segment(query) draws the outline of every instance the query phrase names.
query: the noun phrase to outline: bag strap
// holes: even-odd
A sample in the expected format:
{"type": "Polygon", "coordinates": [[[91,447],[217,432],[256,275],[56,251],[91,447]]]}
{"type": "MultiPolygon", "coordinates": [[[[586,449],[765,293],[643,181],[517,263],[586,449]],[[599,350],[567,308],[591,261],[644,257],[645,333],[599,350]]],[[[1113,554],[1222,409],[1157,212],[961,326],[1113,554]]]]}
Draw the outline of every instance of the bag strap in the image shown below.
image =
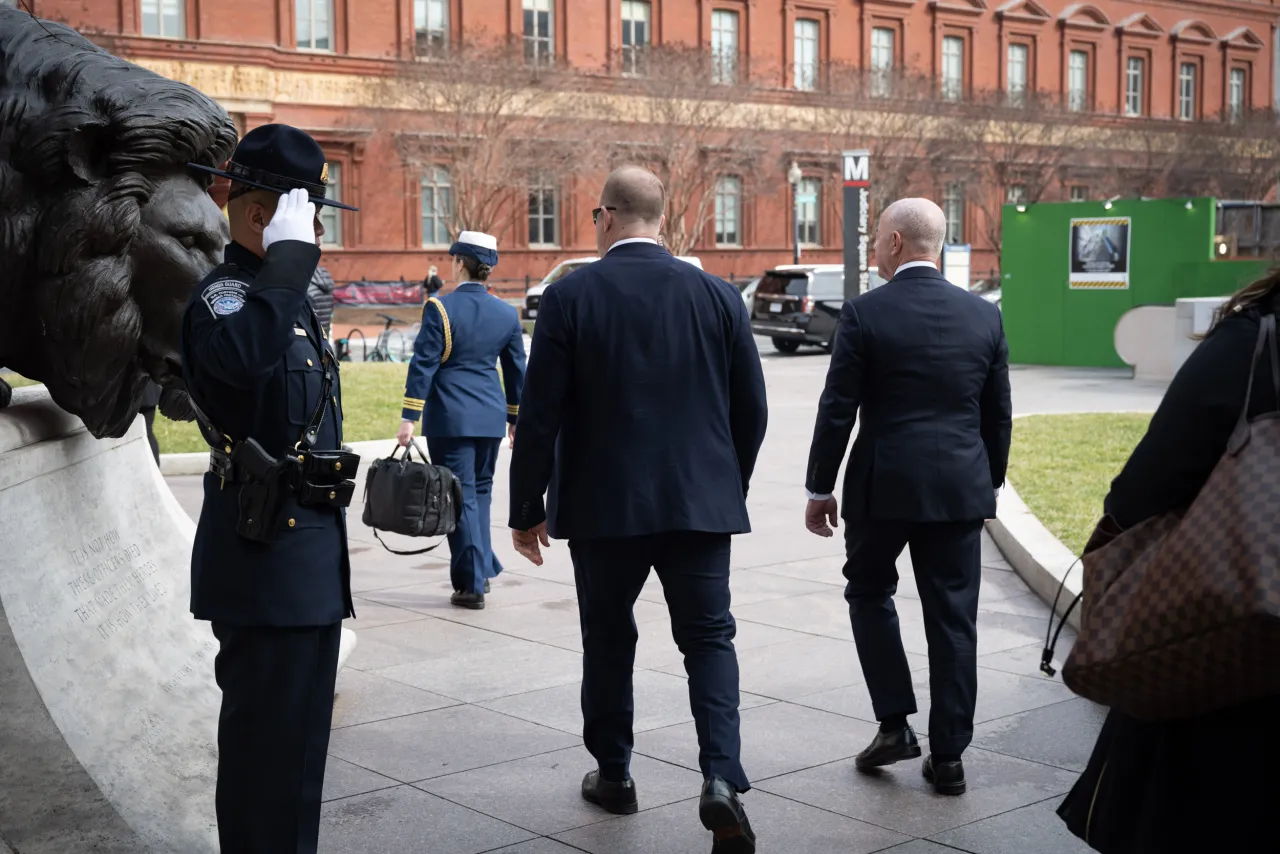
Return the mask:
{"type": "MultiPolygon", "coordinates": [[[[1271,341],[1273,350],[1272,355],[1273,361],[1276,357],[1274,350],[1275,345],[1274,341],[1276,328],[1275,314],[1267,314],[1262,317],[1260,328],[1249,371],[1245,399],[1236,425],[1227,445],[1227,453],[1235,455],[1247,444],[1250,434],[1248,415],[1257,368],[1262,359],[1264,347],[1271,341]]],[[[1273,374],[1273,384],[1276,379],[1273,374]]]]}
{"type": "Polygon", "coordinates": [[[1273,401],[1278,408],[1280,408],[1280,349],[1277,342],[1278,335],[1277,333],[1275,315],[1270,313],[1264,320],[1264,325],[1269,319],[1270,323],[1270,354],[1273,392],[1274,396],[1273,401]]]}
{"type": "Polygon", "coordinates": [[[383,542],[376,528],[372,528],[375,537],[379,543],[385,550],[393,554],[401,556],[412,556],[424,554],[433,550],[440,546],[447,538],[443,539],[432,546],[417,550],[407,551],[392,549],[383,542]]]}
{"type": "Polygon", "coordinates": [[[434,296],[428,298],[428,303],[434,306],[440,315],[443,327],[444,343],[443,353],[441,359],[441,364],[447,361],[451,355],[452,347],[452,341],[451,326],[448,314],[445,308],[440,300],[434,296]]]}

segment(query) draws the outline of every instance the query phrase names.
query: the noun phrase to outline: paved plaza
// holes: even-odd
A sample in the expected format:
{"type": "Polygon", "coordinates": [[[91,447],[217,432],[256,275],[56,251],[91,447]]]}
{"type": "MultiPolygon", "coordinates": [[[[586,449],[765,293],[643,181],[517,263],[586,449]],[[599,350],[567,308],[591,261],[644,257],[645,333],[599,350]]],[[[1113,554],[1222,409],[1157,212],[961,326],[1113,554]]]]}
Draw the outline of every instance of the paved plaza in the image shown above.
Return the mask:
{"type": "MultiPolygon", "coordinates": [[[[349,515],[359,646],[339,678],[320,849],[331,854],[573,854],[706,854],[711,840],[697,820],[697,748],[681,658],[674,645],[660,586],[652,577],[635,609],[640,632],[635,674],[636,740],[633,768],[642,812],[631,817],[614,817],[580,801],[579,780],[594,765],[580,742],[580,636],[567,544],[554,541],[544,566],[535,568],[514,553],[506,527],[506,448],[494,497],[494,544],[507,570],[495,581],[484,612],[451,608],[446,550],[415,559],[386,554],[360,522],[359,505],[349,515]]],[[[816,407],[828,360],[822,353],[780,356],[762,341],[771,421],[749,498],[754,532],[734,540],[732,585],[741,673],[744,764],[756,787],[743,798],[765,854],[945,854],[1070,854],[1089,850],[1065,832],[1053,811],[1087,761],[1103,712],[1037,670],[1049,612],[985,538],[979,634],[980,673],[975,740],[965,759],[970,792],[956,799],[934,795],[913,761],[871,775],[855,772],[852,758],[876,733],[842,596],[842,540],[815,538],[803,529],[803,475],[816,407]]],[[[1027,368],[1012,371],[1015,413],[1153,409],[1164,389],[1159,385],[1135,383],[1116,372],[1027,368]]],[[[920,713],[911,721],[924,737],[928,711],[927,648],[915,585],[904,554],[899,606],[906,647],[916,671],[920,713]]],[[[200,505],[198,478],[170,478],[174,493],[193,516],[200,505]]],[[[1065,631],[1059,661],[1070,645],[1065,631]]]]}

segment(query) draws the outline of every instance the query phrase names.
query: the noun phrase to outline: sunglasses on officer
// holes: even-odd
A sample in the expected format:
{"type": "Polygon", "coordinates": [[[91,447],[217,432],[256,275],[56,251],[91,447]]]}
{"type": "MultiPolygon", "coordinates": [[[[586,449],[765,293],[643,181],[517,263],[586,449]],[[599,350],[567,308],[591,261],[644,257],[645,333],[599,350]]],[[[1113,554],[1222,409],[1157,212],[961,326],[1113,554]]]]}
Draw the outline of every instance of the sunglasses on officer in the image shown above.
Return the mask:
{"type": "Polygon", "coordinates": [[[604,210],[615,211],[618,209],[612,206],[601,206],[593,209],[591,212],[593,224],[597,224],[602,213],[604,210]]]}

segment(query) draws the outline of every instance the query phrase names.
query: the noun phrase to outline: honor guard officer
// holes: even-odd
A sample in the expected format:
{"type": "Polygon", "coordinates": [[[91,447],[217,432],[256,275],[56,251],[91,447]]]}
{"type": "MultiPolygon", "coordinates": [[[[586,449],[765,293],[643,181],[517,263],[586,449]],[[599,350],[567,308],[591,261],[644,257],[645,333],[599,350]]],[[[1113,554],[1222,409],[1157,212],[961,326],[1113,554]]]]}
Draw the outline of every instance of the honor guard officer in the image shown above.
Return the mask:
{"type": "Polygon", "coordinates": [[[498,261],[497,242],[492,235],[464,230],[450,249],[453,260],[453,280],[460,283],[452,293],[427,300],[408,373],[398,440],[406,446],[412,439],[416,422],[421,418],[432,461],[449,469],[462,481],[463,501],[458,526],[448,539],[451,553],[452,605],[482,610],[490,580],[502,571],[491,545],[490,513],[493,477],[503,435],[513,439],[525,369],[523,331],[516,309],[488,293],[486,283],[498,261]]]}
{"type": "Polygon", "coordinates": [[[328,745],[342,620],[353,615],[345,519],[359,458],[343,448],[339,369],[306,296],[320,257],[318,204],[356,210],[324,198],[328,168],[321,147],[305,132],[283,125],[266,125],[244,136],[225,171],[193,166],[232,179],[228,208],[231,236],[223,264],[208,275],[184,311],[181,339],[184,378],[212,455],[192,555],[192,612],[197,619],[210,621],[220,647],[214,664],[217,682],[223,694],[218,733],[219,759],[216,808],[222,854],[314,854],[317,848],[322,787],[328,745]]]}

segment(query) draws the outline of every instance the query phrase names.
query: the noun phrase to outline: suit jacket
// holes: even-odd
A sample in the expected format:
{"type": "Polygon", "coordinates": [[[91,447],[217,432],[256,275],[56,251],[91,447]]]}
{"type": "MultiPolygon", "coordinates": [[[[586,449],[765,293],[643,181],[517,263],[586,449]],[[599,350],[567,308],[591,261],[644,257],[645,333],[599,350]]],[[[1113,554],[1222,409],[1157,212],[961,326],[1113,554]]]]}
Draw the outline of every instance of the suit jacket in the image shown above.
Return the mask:
{"type": "Polygon", "coordinates": [[[435,438],[500,438],[506,435],[506,424],[516,422],[524,382],[525,358],[522,329],[516,308],[488,294],[483,283],[464,283],[452,292],[438,299],[447,316],[447,322],[433,301],[424,305],[422,321],[408,373],[401,418],[412,421],[423,420],[423,435],[435,438]]]}
{"type": "MultiPolygon", "coordinates": [[[[226,247],[225,263],[212,271],[195,293],[184,314],[181,336],[182,365],[188,393],[218,430],[237,442],[254,437],[270,455],[278,457],[294,449],[320,398],[325,357],[335,373],[331,399],[314,448],[330,451],[342,447],[342,395],[337,363],[307,300],[307,289],[321,252],[314,244],[291,240],[274,243],[262,259],[235,243],[226,247]]],[[[192,584],[191,605],[195,618],[251,626],[297,627],[329,625],[351,615],[350,570],[344,510],[302,505],[289,495],[274,542],[251,541],[236,533],[241,488],[207,472],[204,476],[204,500],[196,530],[191,567],[192,584]]]]}
{"type": "Polygon", "coordinates": [[[852,299],[844,305],[818,414],[807,470],[806,489],[815,494],[831,494],[857,417],[862,420],[845,476],[842,515],[846,520],[888,520],[918,522],[974,521],[995,516],[995,489],[1004,483],[1011,433],[1011,398],[1007,365],[1008,353],[999,308],[947,281],[937,270],[918,266],[901,272],[886,285],[852,299]]]}
{"type": "Polygon", "coordinates": [[[675,531],[741,533],[751,529],[744,499],[768,421],[765,388],[759,354],[739,291],[648,242],[618,246],[601,259],[550,285],[542,297],[511,466],[511,528],[526,530],[546,520],[550,535],[559,538],[625,537],[675,531]]]}

